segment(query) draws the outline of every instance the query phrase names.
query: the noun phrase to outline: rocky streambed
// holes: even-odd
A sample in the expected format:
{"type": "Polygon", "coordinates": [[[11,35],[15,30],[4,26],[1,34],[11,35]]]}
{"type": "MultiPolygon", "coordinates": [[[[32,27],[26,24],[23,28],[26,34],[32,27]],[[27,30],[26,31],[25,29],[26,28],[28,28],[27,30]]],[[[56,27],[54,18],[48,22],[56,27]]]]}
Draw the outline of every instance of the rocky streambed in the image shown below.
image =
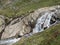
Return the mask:
{"type": "Polygon", "coordinates": [[[14,18],[10,19],[7,17],[0,15],[0,45],[11,45],[16,42],[20,40],[22,36],[24,36],[28,37],[36,33],[41,32],[50,27],[51,26],[55,25],[56,24],[60,23],[60,6],[58,5],[59,6],[55,6],[49,7],[41,8],[33,12],[32,12],[28,15],[24,17],[25,16],[21,17],[18,17],[14,19],[12,19],[14,18]],[[11,21],[6,21],[6,19],[10,20],[11,21]],[[8,25],[7,24],[6,26],[7,22],[9,22],[8,25]]]}

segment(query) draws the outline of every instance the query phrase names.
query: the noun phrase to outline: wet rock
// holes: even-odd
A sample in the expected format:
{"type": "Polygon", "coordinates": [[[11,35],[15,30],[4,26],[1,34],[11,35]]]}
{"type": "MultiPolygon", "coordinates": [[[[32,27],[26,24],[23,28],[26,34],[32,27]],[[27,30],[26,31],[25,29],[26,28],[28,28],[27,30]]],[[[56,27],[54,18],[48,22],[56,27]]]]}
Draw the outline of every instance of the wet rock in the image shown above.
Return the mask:
{"type": "MultiPolygon", "coordinates": [[[[59,15],[60,11],[59,9],[58,11],[58,6],[56,7],[47,8],[47,10],[45,9],[46,10],[40,13],[44,13],[40,15],[42,15],[42,16],[38,18],[34,29],[33,28],[33,33],[36,33],[44,31],[44,29],[48,28],[53,25],[57,23],[55,22],[60,22],[58,21],[57,21],[58,15],[60,17],[59,15]],[[57,9],[56,10],[56,8],[57,8],[57,9]]],[[[43,8],[42,7],[42,9],[43,9],[43,8]]]]}
{"type": "Polygon", "coordinates": [[[49,26],[55,23],[57,21],[54,15],[54,12],[51,12],[49,11],[47,12],[39,18],[38,17],[37,22],[34,29],[33,28],[33,33],[36,33],[44,31],[44,29],[51,27],[49,26]]]}

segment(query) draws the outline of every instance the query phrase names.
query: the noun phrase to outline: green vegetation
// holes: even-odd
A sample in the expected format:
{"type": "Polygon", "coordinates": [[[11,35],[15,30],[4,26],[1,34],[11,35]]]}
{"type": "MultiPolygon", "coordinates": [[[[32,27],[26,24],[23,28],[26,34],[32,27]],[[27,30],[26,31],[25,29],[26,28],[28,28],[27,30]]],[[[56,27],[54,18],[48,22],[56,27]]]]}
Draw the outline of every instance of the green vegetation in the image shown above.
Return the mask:
{"type": "Polygon", "coordinates": [[[24,38],[15,44],[16,45],[60,45],[60,24],[58,25],[53,26],[48,29],[47,29],[43,32],[35,34],[32,36],[26,39],[26,37],[24,40],[24,38]]]}
{"type": "Polygon", "coordinates": [[[59,5],[60,4],[60,0],[0,0],[0,14],[3,15],[10,17],[19,16],[24,14],[24,15],[31,12],[32,11],[33,11],[39,8],[48,6],[59,5]]]}
{"type": "MultiPolygon", "coordinates": [[[[60,5],[60,0],[0,0],[0,15],[4,15],[9,17],[20,16],[21,15],[25,15],[39,8],[51,6],[58,5],[60,5]]],[[[26,39],[25,37],[22,37],[22,39],[14,45],[60,45],[60,24],[52,27],[51,27],[43,32],[35,34],[32,36],[26,39]]]]}

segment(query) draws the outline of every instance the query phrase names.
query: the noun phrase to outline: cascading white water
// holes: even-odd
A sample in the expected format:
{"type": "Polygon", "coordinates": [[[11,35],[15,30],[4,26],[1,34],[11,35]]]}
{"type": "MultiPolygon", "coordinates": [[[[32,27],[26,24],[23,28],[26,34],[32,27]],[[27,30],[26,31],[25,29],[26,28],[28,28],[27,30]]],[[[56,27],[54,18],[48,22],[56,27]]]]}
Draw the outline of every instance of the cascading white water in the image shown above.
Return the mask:
{"type": "Polygon", "coordinates": [[[0,45],[6,45],[4,44],[9,45],[15,43],[21,39],[22,38],[18,38],[16,39],[15,37],[14,39],[10,39],[4,40],[0,40],[0,45]]]}
{"type": "MultiPolygon", "coordinates": [[[[35,33],[42,32],[44,30],[44,26],[45,27],[49,28],[50,24],[50,22],[51,18],[54,13],[55,12],[48,12],[50,11],[46,12],[45,14],[38,18],[35,28],[34,28],[32,33],[34,34],[35,33]]],[[[0,43],[0,45],[3,44],[9,45],[14,43],[20,40],[20,38],[17,39],[15,38],[13,39],[5,40],[1,40],[0,43]]],[[[28,37],[28,36],[33,34],[30,33],[25,35],[26,36],[28,37]]]]}
{"type": "Polygon", "coordinates": [[[54,12],[48,12],[50,11],[47,12],[39,18],[38,18],[35,28],[33,29],[33,33],[34,33],[42,32],[46,26],[48,29],[50,25],[50,21],[52,17],[53,14],[54,16],[54,12]]]}
{"type": "MultiPolygon", "coordinates": [[[[47,11],[46,13],[37,19],[37,24],[36,22],[35,28],[34,28],[32,33],[26,34],[27,35],[23,35],[29,37],[31,35],[33,35],[31,34],[34,33],[33,34],[36,33],[44,31],[45,26],[46,27],[49,28],[50,24],[50,21],[52,17],[53,14],[54,16],[54,12],[47,11]]],[[[0,45],[6,45],[4,44],[8,45],[13,44],[21,39],[22,38],[18,38],[16,39],[15,37],[14,39],[2,40],[0,40],[0,45]]]]}
{"type": "MultiPolygon", "coordinates": [[[[28,37],[32,35],[33,34],[44,31],[45,26],[46,27],[49,28],[51,24],[50,23],[51,19],[55,12],[48,11],[43,14],[45,15],[43,15],[37,19],[37,20],[34,30],[33,28],[33,32],[25,35],[24,36],[28,37]]],[[[13,44],[21,39],[22,38],[18,38],[16,39],[15,37],[14,39],[2,40],[0,40],[0,45],[4,44],[8,45],[13,44]]]]}

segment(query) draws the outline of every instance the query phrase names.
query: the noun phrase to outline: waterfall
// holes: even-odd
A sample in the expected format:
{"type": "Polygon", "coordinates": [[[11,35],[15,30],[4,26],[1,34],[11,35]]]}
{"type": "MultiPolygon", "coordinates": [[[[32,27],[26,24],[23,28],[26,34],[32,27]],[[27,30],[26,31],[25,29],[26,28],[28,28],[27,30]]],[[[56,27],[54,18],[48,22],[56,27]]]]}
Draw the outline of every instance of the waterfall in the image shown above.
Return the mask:
{"type": "MultiPolygon", "coordinates": [[[[53,16],[55,12],[46,11],[48,12],[44,13],[44,15],[43,15],[37,19],[37,21],[35,27],[33,28],[33,32],[25,35],[23,36],[29,37],[33,34],[44,31],[45,28],[49,28],[51,24],[50,24],[52,16],[53,16]]],[[[13,38],[13,39],[1,40],[0,41],[0,45],[6,45],[4,44],[9,45],[11,44],[11,45],[15,43],[21,39],[22,38],[13,38]]]]}
{"type": "MultiPolygon", "coordinates": [[[[56,21],[53,16],[55,16],[55,12],[47,11],[45,13],[43,13],[43,15],[41,17],[38,18],[35,27],[33,28],[33,31],[30,33],[29,34],[26,34],[22,36],[26,36],[26,37],[29,37],[32,36],[32,34],[38,33],[38,32],[41,32],[44,31],[44,29],[49,28],[52,25],[51,22],[54,22],[53,24],[55,23],[54,21],[56,21]],[[53,19],[52,18],[53,18],[53,19]],[[54,20],[53,19],[54,19],[54,20]],[[51,21],[52,20],[52,21],[51,21]]],[[[0,45],[10,45],[11,44],[11,45],[17,42],[17,41],[19,41],[21,38],[14,38],[12,39],[12,38],[11,39],[6,39],[6,40],[0,40],[0,45]]]]}
{"type": "Polygon", "coordinates": [[[53,14],[54,16],[54,12],[46,12],[46,13],[37,19],[37,22],[34,29],[33,28],[33,33],[36,33],[44,31],[44,28],[49,28],[50,24],[50,21],[52,17],[53,14]]]}

